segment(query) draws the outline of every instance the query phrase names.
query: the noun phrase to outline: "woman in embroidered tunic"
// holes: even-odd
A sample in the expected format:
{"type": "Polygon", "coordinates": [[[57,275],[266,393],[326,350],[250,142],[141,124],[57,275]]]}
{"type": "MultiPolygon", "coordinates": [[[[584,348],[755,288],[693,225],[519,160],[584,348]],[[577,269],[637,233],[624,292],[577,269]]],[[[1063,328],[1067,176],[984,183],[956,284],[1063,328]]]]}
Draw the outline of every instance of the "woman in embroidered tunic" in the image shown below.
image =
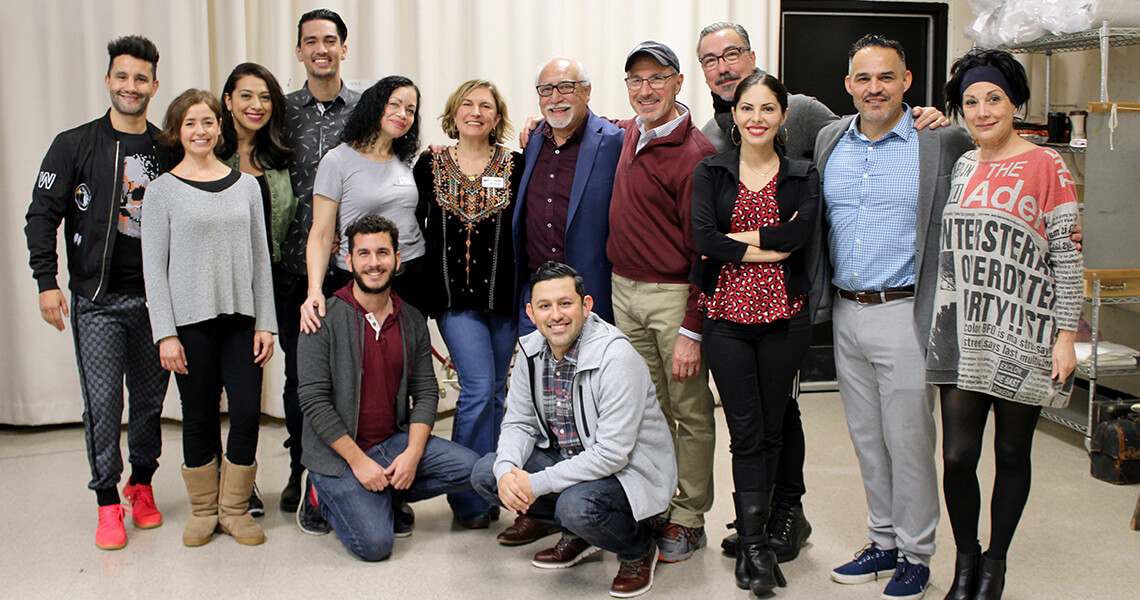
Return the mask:
{"type": "Polygon", "coordinates": [[[420,273],[423,267],[424,240],[415,215],[418,196],[410,165],[419,144],[418,119],[419,91],[410,79],[394,75],[383,78],[363,93],[349,117],[341,136],[342,143],[328,152],[320,161],[313,188],[313,221],[306,248],[308,295],[301,309],[301,330],[309,334],[319,326],[316,314],[324,315],[325,298],[351,281],[352,277],[345,264],[348,248],[344,233],[350,223],[367,214],[377,214],[393,221],[400,231],[399,246],[402,258],[401,269],[391,285],[404,301],[420,309],[422,302],[420,273]],[[340,235],[334,269],[328,266],[334,235],[340,235]]]}
{"type": "Polygon", "coordinates": [[[730,435],[738,543],[736,571],[737,586],[750,589],[759,596],[784,582],[766,532],[781,443],[784,415],[797,370],[809,346],[811,325],[807,301],[810,285],[807,255],[819,206],[819,176],[808,161],[785,158],[776,148],[777,132],[787,118],[787,90],[778,79],[763,73],[747,77],[736,88],[732,111],[735,124],[732,137],[738,147],[702,160],[694,171],[692,216],[695,247],[702,257],[694,266],[691,281],[700,287],[706,312],[703,344],[722,399],[730,435]]]}
{"type": "Polygon", "coordinates": [[[964,121],[979,148],[963,155],[955,165],[950,196],[942,215],[938,286],[927,357],[927,381],[940,387],[943,430],[944,495],[958,553],[955,579],[946,599],[1000,599],[1004,582],[1006,554],[1030,489],[1032,436],[1042,406],[1062,407],[1069,399],[1075,365],[1074,338],[1082,297],[1082,257],[1069,236],[1078,216],[1073,180],[1061,157],[1052,149],[1038,147],[1015,134],[1013,119],[1030,97],[1025,70],[1008,52],[976,49],[954,63],[946,93],[949,111],[964,121]],[[990,547],[982,554],[978,538],[980,495],[977,469],[985,426],[991,409],[994,413],[996,474],[991,502],[990,547]]]}
{"type": "MultiPolygon", "coordinates": [[[[444,132],[458,143],[437,154],[424,153],[413,168],[420,198],[417,216],[424,228],[427,245],[424,285],[424,312],[435,319],[457,369],[461,389],[454,414],[453,440],[482,455],[495,450],[503,412],[507,374],[517,338],[513,284],[515,266],[511,238],[512,212],[523,169],[522,157],[499,144],[511,134],[505,101],[492,83],[476,79],[464,83],[450,95],[440,118],[444,132]]],[[[448,500],[460,525],[470,528],[487,528],[490,520],[489,504],[473,492],[449,495],[448,500]]]]}

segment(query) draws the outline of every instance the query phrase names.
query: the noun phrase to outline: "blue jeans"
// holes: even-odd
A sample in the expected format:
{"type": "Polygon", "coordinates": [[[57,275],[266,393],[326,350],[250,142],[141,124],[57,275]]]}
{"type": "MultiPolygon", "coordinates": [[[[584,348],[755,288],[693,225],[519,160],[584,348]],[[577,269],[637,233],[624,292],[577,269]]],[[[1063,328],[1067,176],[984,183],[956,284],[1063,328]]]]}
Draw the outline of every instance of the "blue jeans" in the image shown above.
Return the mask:
{"type": "MultiPolygon", "coordinates": [[[[566,532],[583,538],[593,545],[616,554],[623,560],[634,560],[644,557],[655,545],[653,533],[649,527],[635,519],[626,494],[617,478],[611,475],[602,479],[577,483],[558,493],[551,493],[537,498],[525,515],[535,520],[561,526],[566,532]]],[[[471,477],[472,488],[489,502],[502,506],[498,497],[497,482],[492,469],[497,455],[489,452],[475,464],[471,477]]],[[[523,468],[530,473],[539,472],[563,460],[558,451],[536,448],[523,468]]]]}
{"type": "MultiPolygon", "coordinates": [[[[495,450],[503,417],[505,392],[510,362],[517,340],[514,319],[486,311],[463,310],[448,310],[436,321],[456,367],[461,388],[454,415],[452,440],[472,450],[479,456],[495,450]]],[[[461,494],[449,494],[448,500],[455,514],[461,516],[488,510],[488,505],[478,494],[469,491],[461,494]]]]}
{"type": "MultiPolygon", "coordinates": [[[[474,452],[447,440],[431,436],[426,445],[411,487],[405,490],[394,490],[389,486],[379,493],[366,490],[356,478],[351,468],[346,467],[341,476],[337,477],[310,472],[310,479],[316,489],[322,515],[349,551],[365,561],[380,561],[391,553],[394,541],[392,501],[395,493],[401,501],[415,502],[448,493],[470,490],[470,473],[478,457],[474,452]]],[[[401,432],[393,435],[367,452],[367,456],[386,468],[407,447],[408,435],[401,432]]]]}

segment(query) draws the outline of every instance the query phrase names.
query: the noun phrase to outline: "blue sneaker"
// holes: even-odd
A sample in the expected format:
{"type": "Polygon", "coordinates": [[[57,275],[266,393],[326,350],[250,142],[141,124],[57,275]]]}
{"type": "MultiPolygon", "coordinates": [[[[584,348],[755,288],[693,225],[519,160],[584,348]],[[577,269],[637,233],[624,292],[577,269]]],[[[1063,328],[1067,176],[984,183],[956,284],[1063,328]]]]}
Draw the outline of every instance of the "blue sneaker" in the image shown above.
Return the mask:
{"type": "Polygon", "coordinates": [[[856,554],[853,560],[833,570],[830,576],[833,581],[843,584],[856,584],[869,582],[895,573],[898,562],[898,553],[896,549],[884,550],[872,542],[866,546],[856,554]]]}
{"type": "Polygon", "coordinates": [[[927,566],[910,562],[900,555],[895,572],[882,594],[882,598],[889,600],[920,600],[923,596],[929,580],[930,571],[927,566]]]}

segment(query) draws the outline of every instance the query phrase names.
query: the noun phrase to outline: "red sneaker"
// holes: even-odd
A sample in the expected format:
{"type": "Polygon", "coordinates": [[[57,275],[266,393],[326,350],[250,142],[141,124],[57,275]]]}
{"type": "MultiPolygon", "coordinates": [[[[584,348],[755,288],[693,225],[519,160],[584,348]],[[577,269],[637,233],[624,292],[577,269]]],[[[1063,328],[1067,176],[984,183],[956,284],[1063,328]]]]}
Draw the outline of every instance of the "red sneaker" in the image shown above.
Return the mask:
{"type": "Polygon", "coordinates": [[[152,486],[148,485],[134,485],[128,481],[123,490],[123,494],[131,505],[131,516],[135,527],[142,529],[154,528],[163,524],[163,518],[155,504],[152,486]]]}
{"type": "Polygon", "coordinates": [[[96,535],[96,546],[103,550],[115,550],[123,548],[128,543],[124,525],[124,511],[121,503],[107,506],[100,506],[98,512],[99,517],[96,535]]]}

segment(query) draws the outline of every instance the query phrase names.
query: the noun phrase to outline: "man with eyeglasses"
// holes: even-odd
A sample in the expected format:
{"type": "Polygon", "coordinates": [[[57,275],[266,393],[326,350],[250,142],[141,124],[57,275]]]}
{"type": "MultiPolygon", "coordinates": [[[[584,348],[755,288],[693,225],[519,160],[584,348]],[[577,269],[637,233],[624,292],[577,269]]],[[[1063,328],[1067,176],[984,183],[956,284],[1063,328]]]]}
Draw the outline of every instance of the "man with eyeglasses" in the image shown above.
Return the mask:
{"type": "Polygon", "coordinates": [[[613,298],[615,321],[648,364],[656,392],[674,439],[679,481],[665,521],[660,521],[663,531],[658,544],[663,562],[683,561],[707,543],[703,520],[713,501],[713,456],[715,443],[714,400],[708,385],[708,372],[701,355],[701,318],[697,308],[698,289],[687,281],[695,256],[690,217],[693,169],[702,158],[717,151],[693,123],[689,109],[675,100],[684,82],[676,54],[666,45],[649,40],[633,48],[625,63],[627,94],[637,117],[618,123],[626,130],[610,206],[610,230],[606,253],[613,265],[613,298]]]}
{"type": "MultiPolygon", "coordinates": [[[[697,55],[713,100],[714,116],[701,130],[721,152],[733,147],[731,130],[733,126],[732,102],[738,82],[756,72],[764,72],[756,66],[755,52],[751,50],[748,32],[739,23],[717,22],[702,29],[698,40],[697,55]]],[[[768,528],[770,545],[780,562],[794,560],[811,533],[811,527],[803,513],[802,498],[806,491],[803,474],[806,447],[797,399],[792,397],[785,413],[782,435],[783,442],[768,528]]],[[[784,128],[778,135],[784,143],[786,156],[812,160],[817,136],[821,129],[839,118],[816,98],[800,94],[788,94],[789,113],[784,128]]],[[[934,128],[949,123],[936,108],[915,107],[915,129],[934,128]]],[[[734,556],[736,547],[734,534],[722,541],[722,548],[728,556],[734,556]]]]}
{"type": "MultiPolygon", "coordinates": [[[[528,280],[547,261],[566,264],[578,271],[594,301],[592,312],[611,324],[614,320],[611,298],[611,265],[606,255],[610,201],[616,167],[621,151],[624,132],[611,122],[596,115],[588,108],[591,86],[589,75],[579,61],[563,57],[554,57],[538,69],[536,80],[539,107],[544,119],[525,144],[525,165],[519,195],[521,199],[514,212],[512,230],[516,264],[516,288],[518,295],[520,337],[536,329],[525,311],[529,297],[528,280]]],[[[523,545],[558,531],[558,527],[541,523],[522,515],[496,538],[504,545],[523,545]]]]}
{"type": "MultiPolygon", "coordinates": [[[[739,81],[755,72],[765,72],[756,65],[755,52],[751,50],[749,34],[742,25],[728,22],[716,22],[701,30],[698,41],[697,55],[713,99],[714,116],[701,130],[720,152],[733,146],[730,133],[733,123],[731,111],[733,96],[739,81]]],[[[816,138],[820,129],[839,118],[821,102],[813,97],[800,94],[788,94],[789,112],[784,130],[778,134],[785,143],[785,155],[812,160],[816,138]]],[[[940,111],[932,107],[915,107],[912,112],[916,118],[915,129],[922,129],[928,126],[932,129],[949,124],[940,111]]]]}

